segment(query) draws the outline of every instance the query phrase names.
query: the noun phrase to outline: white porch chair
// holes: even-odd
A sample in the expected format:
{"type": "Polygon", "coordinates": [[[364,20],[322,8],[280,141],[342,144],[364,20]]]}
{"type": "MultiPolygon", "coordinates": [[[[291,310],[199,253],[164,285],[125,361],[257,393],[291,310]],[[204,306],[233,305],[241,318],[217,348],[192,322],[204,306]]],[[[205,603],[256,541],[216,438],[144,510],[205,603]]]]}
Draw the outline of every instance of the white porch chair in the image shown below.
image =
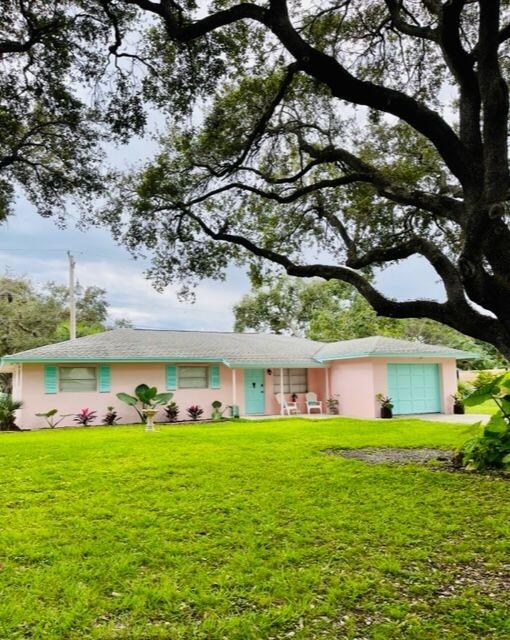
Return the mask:
{"type": "Polygon", "coordinates": [[[317,394],[314,392],[309,392],[305,394],[306,404],[308,414],[310,414],[314,411],[318,411],[318,413],[323,414],[322,401],[317,400],[317,394]]]}
{"type": "Polygon", "coordinates": [[[286,414],[290,416],[293,412],[296,416],[299,412],[297,402],[288,402],[283,395],[282,397],[281,393],[277,393],[276,398],[279,406],[281,407],[283,402],[283,409],[286,414]]]}

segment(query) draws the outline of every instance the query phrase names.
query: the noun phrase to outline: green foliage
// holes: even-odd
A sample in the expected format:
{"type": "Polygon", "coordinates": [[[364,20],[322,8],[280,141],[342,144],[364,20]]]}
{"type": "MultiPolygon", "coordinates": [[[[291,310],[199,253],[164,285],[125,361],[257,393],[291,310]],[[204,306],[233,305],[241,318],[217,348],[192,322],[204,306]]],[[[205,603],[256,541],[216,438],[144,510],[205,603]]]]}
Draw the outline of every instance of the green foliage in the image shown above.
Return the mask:
{"type": "MultiPolygon", "coordinates": [[[[69,339],[69,330],[68,291],[66,287],[51,282],[42,287],[36,286],[29,278],[5,275],[0,278],[0,325],[3,329],[0,333],[0,355],[10,354],[39,346],[69,339]]],[[[78,287],[76,291],[77,321],[77,333],[78,337],[107,330],[108,303],[105,290],[98,287],[78,287]]]]}
{"type": "Polygon", "coordinates": [[[386,408],[390,410],[393,409],[394,406],[392,402],[391,398],[387,397],[380,393],[376,394],[376,396],[377,401],[381,404],[381,408],[386,408]]]}
{"type": "Polygon", "coordinates": [[[16,422],[16,417],[15,412],[23,406],[23,402],[13,400],[12,395],[4,395],[0,397],[0,431],[13,431],[20,430],[16,422]]]}
{"type": "Polygon", "coordinates": [[[150,387],[143,383],[135,388],[133,396],[122,392],[117,394],[117,398],[128,405],[134,407],[139,416],[142,423],[146,423],[146,417],[142,409],[153,408],[158,406],[167,405],[173,397],[173,393],[169,392],[158,393],[157,387],[150,387]]]}
{"type": "Polygon", "coordinates": [[[481,370],[471,384],[477,390],[491,384],[499,375],[490,371],[481,370]]]}
{"type": "Polygon", "coordinates": [[[460,450],[460,459],[463,465],[469,470],[501,469],[510,471],[510,374],[505,374],[498,376],[483,376],[477,388],[463,400],[466,406],[475,407],[486,402],[490,399],[496,403],[498,411],[492,415],[489,421],[483,428],[482,433],[469,440],[460,450]]]}
{"type": "Polygon", "coordinates": [[[302,280],[282,275],[275,277],[267,276],[260,279],[259,274],[254,272],[252,291],[241,299],[234,307],[235,331],[253,330],[263,332],[286,333],[325,342],[358,338],[380,335],[432,344],[442,345],[482,354],[481,360],[471,361],[465,367],[497,366],[503,361],[492,346],[472,339],[446,326],[428,319],[407,319],[399,320],[378,316],[365,299],[351,286],[339,281],[325,281],[320,279],[302,280]]]}

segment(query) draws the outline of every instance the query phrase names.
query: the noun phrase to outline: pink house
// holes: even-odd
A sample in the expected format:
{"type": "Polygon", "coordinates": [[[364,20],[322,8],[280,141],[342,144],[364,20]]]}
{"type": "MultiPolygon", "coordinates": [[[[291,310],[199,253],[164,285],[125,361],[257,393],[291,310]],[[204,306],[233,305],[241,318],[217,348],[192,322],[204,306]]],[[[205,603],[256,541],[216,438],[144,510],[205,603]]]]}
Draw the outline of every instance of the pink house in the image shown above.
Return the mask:
{"type": "MultiPolygon", "coordinates": [[[[24,402],[17,421],[24,429],[44,426],[44,420],[35,415],[56,408],[63,414],[74,414],[86,406],[103,415],[108,406],[114,406],[122,417],[121,423],[137,422],[135,410],[119,401],[116,394],[120,392],[131,393],[140,382],[172,392],[183,417],[188,406],[198,404],[210,415],[212,402],[217,399],[225,405],[237,405],[241,415],[270,415],[284,412],[277,395],[281,393],[289,402],[295,393],[299,412],[306,413],[305,393],[314,392],[325,408],[327,398],[338,398],[340,415],[373,418],[380,414],[375,394],[389,395],[394,401],[394,414],[452,413],[452,395],[457,389],[456,360],[477,357],[473,354],[449,348],[382,337],[374,337],[331,343],[322,343],[300,338],[268,334],[119,329],[5,356],[1,362],[14,368],[13,395],[24,402]]],[[[163,412],[155,419],[163,419],[163,412]]]]}

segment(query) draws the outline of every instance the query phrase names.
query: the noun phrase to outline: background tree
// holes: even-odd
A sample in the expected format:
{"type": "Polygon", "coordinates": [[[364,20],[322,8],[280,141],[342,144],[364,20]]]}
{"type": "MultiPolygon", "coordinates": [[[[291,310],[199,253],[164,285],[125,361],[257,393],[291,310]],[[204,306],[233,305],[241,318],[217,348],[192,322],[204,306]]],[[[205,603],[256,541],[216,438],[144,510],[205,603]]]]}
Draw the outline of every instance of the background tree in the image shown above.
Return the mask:
{"type": "Polygon", "coordinates": [[[483,369],[509,366],[507,362],[492,345],[472,339],[446,326],[429,319],[395,319],[379,317],[365,299],[351,286],[341,282],[316,279],[307,281],[283,276],[254,285],[250,293],[244,296],[234,308],[235,321],[234,330],[239,332],[252,331],[294,335],[325,342],[353,339],[379,335],[431,344],[443,345],[467,351],[479,352],[481,356],[479,360],[460,363],[460,367],[483,369]]]}
{"type": "MultiPolygon", "coordinates": [[[[66,287],[49,283],[43,287],[38,287],[27,278],[8,275],[0,278],[0,357],[5,355],[51,343],[69,339],[68,302],[66,287]]],[[[97,287],[77,288],[77,333],[78,337],[104,331],[111,327],[107,321],[108,303],[106,299],[106,291],[97,287]]],[[[126,327],[127,321],[122,322],[126,327]]]]}
{"type": "Polygon", "coordinates": [[[508,3],[495,0],[421,0],[349,0],[316,4],[270,0],[266,3],[183,5],[165,0],[130,0],[107,3],[113,13],[129,5],[157,18],[145,43],[152,67],[148,84],[161,104],[173,116],[159,156],[137,176],[124,182],[115,206],[108,205],[103,218],[133,251],[154,251],[153,279],[160,287],[172,280],[193,282],[202,277],[222,277],[229,262],[251,259],[278,266],[290,275],[344,281],[354,286],[380,315],[396,318],[430,318],[492,345],[510,357],[510,230],[508,226],[508,66],[510,15],[508,3]],[[445,287],[444,300],[394,301],[378,291],[364,273],[364,267],[378,268],[417,255],[430,263],[445,287]],[[131,224],[123,225],[125,211],[131,215],[131,224]]]}

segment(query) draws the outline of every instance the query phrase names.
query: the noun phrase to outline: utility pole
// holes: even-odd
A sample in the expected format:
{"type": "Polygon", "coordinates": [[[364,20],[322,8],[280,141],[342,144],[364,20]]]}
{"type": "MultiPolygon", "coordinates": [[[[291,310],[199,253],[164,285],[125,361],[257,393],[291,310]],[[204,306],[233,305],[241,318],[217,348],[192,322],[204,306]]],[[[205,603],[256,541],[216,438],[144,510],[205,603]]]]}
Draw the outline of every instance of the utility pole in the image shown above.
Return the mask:
{"type": "Polygon", "coordinates": [[[76,315],[75,292],[75,269],[76,263],[72,255],[68,250],[67,254],[69,263],[69,300],[70,322],[69,328],[70,338],[72,340],[76,338],[76,315]]]}

